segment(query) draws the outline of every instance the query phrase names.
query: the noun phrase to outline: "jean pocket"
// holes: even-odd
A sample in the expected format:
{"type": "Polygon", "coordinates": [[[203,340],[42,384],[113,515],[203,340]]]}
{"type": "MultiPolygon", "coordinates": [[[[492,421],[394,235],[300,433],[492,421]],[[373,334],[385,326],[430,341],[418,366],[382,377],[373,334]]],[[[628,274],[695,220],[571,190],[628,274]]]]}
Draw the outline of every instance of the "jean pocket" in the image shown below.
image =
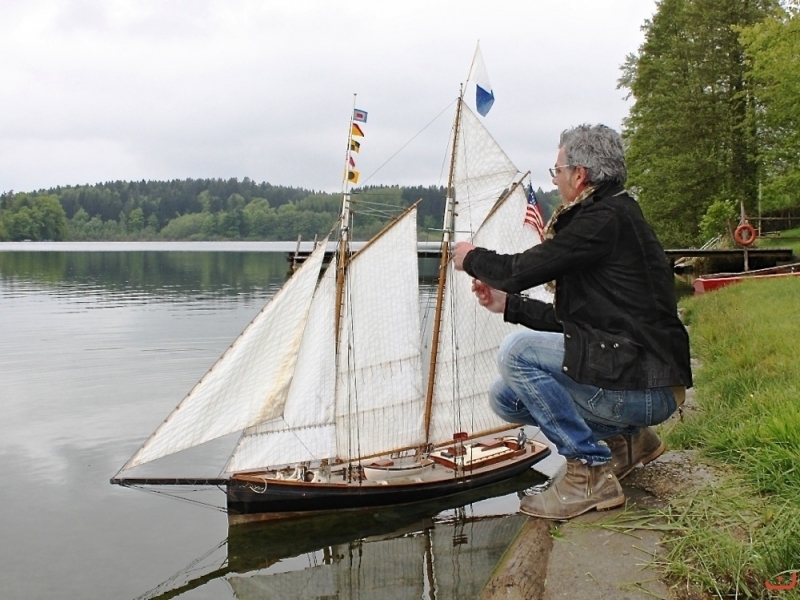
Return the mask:
{"type": "Polygon", "coordinates": [[[588,404],[591,411],[597,418],[607,422],[618,423],[625,422],[622,420],[625,407],[625,397],[626,393],[622,391],[606,390],[600,389],[592,398],[588,400],[588,404]]]}
{"type": "Polygon", "coordinates": [[[612,390],[601,390],[592,398],[588,401],[589,407],[598,420],[621,425],[638,427],[656,425],[668,419],[675,411],[676,405],[673,395],[668,388],[651,388],[653,389],[618,391],[612,390]]]}

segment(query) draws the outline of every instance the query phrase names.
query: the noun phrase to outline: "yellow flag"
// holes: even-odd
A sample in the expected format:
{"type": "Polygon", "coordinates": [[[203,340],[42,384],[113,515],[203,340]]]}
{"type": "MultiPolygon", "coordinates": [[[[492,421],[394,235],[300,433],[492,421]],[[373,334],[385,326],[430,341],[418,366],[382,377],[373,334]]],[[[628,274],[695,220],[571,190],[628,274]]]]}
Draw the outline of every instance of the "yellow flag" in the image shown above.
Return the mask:
{"type": "Polygon", "coordinates": [[[365,137],[364,136],[364,134],[361,128],[357,123],[353,123],[352,126],[351,132],[353,136],[365,137]]]}
{"type": "Polygon", "coordinates": [[[350,183],[357,184],[358,182],[359,176],[359,172],[352,170],[348,170],[347,175],[348,180],[350,183]]]}

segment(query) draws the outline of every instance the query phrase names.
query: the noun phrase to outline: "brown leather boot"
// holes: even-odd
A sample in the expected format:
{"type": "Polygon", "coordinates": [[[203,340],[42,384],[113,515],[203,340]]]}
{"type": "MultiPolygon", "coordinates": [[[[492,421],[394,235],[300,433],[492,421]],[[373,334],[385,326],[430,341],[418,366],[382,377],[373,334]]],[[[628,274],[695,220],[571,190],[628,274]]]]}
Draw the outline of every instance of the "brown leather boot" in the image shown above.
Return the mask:
{"type": "Polygon", "coordinates": [[[567,460],[567,469],[565,475],[542,492],[522,498],[520,505],[520,511],[528,515],[547,519],[564,520],[572,518],[593,509],[604,510],[616,507],[624,503],[625,496],[617,479],[614,475],[609,464],[594,466],[588,466],[577,460],[567,460]]]}
{"type": "Polygon", "coordinates": [[[611,467],[618,480],[621,480],[629,474],[638,466],[642,466],[658,458],[665,450],[665,445],[651,427],[643,427],[636,433],[632,435],[617,435],[604,440],[612,452],[611,467]]]}

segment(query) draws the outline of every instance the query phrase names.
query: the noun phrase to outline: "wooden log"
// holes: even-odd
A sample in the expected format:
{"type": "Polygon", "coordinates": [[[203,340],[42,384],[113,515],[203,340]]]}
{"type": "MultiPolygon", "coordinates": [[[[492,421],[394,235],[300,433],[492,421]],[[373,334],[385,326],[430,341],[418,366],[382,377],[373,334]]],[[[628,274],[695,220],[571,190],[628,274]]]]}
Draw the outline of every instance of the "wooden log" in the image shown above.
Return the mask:
{"type": "Polygon", "coordinates": [[[523,526],[499,562],[488,582],[479,596],[479,600],[536,600],[541,598],[544,592],[548,562],[553,543],[550,527],[552,523],[544,519],[530,518],[523,526]]]}

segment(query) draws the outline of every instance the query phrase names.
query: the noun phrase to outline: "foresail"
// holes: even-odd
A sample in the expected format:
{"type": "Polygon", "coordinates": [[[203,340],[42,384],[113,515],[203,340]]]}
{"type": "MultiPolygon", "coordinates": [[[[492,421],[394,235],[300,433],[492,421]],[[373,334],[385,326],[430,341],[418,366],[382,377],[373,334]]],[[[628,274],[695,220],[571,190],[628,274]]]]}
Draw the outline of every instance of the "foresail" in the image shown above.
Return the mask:
{"type": "MultiPolygon", "coordinates": [[[[492,413],[488,403],[488,389],[497,375],[496,356],[500,343],[505,336],[520,327],[503,322],[502,316],[490,312],[478,304],[471,290],[471,278],[465,274],[455,272],[450,262],[443,309],[439,350],[437,357],[436,378],[434,389],[430,441],[435,444],[451,441],[454,431],[464,431],[474,434],[498,429],[508,424],[492,413]]],[[[488,248],[504,254],[517,253],[540,243],[540,238],[533,227],[524,223],[527,202],[522,186],[518,185],[487,217],[472,241],[475,245],[488,248]]],[[[540,286],[527,294],[549,302],[551,295],[540,286]]]]}
{"type": "Polygon", "coordinates": [[[508,188],[518,174],[518,170],[477,117],[466,104],[462,102],[462,114],[457,143],[454,186],[457,205],[453,241],[470,240],[479,229],[502,192],[508,188]]]}
{"type": "Polygon", "coordinates": [[[412,209],[354,256],[348,265],[339,346],[336,416],[337,452],[340,457],[354,458],[423,443],[424,439],[423,413],[424,409],[421,369],[418,265],[416,227],[416,209],[412,209]]]}
{"type": "Polygon", "coordinates": [[[294,369],[298,348],[325,252],[327,238],[317,248],[299,269],[255,318],[215,364],[123,468],[123,470],[175,453],[240,430],[280,414],[294,369]]]}
{"type": "Polygon", "coordinates": [[[326,458],[335,455],[334,414],[335,390],[335,284],[337,263],[335,256],[326,271],[314,295],[300,347],[294,374],[282,415],[245,430],[225,468],[228,473],[326,458]]]}

